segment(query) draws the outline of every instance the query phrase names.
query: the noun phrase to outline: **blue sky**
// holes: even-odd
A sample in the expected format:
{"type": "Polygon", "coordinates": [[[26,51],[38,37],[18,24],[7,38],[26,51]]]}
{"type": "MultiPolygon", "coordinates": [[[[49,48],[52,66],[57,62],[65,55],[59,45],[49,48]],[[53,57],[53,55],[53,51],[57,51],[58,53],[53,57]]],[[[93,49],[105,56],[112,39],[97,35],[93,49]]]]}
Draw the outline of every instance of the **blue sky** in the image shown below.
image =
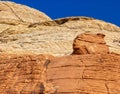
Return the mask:
{"type": "Polygon", "coordinates": [[[49,16],[53,19],[66,17],[73,16],[85,16],[92,17],[103,20],[109,22],[110,22],[119,26],[120,26],[120,0],[28,0],[30,1],[26,0],[13,0],[11,1],[16,2],[22,4],[27,5],[34,8],[46,13],[49,16]]]}

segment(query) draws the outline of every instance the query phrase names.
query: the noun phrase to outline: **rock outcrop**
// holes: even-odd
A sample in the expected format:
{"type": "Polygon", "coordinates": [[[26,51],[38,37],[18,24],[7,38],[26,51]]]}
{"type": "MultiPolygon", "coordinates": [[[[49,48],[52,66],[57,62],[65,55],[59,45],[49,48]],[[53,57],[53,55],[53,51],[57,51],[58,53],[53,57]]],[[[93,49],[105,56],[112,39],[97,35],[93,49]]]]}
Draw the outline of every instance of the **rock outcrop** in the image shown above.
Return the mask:
{"type": "Polygon", "coordinates": [[[92,34],[81,34],[76,37],[78,38],[75,38],[73,46],[73,51],[74,49],[73,54],[98,54],[105,53],[109,53],[109,49],[108,46],[107,46],[105,41],[104,40],[105,35],[103,34],[97,33],[99,34],[90,35],[92,34]]]}
{"type": "Polygon", "coordinates": [[[19,21],[21,22],[25,22],[36,23],[41,22],[50,21],[51,19],[43,13],[36,10],[28,7],[24,5],[18,4],[11,2],[4,1],[0,1],[0,22],[4,22],[14,24],[19,21]]]}
{"type": "MultiPolygon", "coordinates": [[[[0,57],[0,87],[0,93],[3,94],[46,94],[42,92],[44,92],[45,78],[45,71],[46,65],[48,61],[48,55],[47,57],[42,55],[15,55],[1,54],[0,57]]],[[[50,55],[50,57],[49,60],[51,57],[50,55]]]]}
{"type": "Polygon", "coordinates": [[[105,40],[111,52],[113,52],[120,53],[120,38],[119,36],[120,32],[120,28],[117,26],[113,24],[109,23],[103,21],[88,17],[72,17],[57,19],[52,21],[50,18],[43,13],[36,10],[23,5],[18,4],[11,2],[5,1],[1,1],[0,4],[0,53],[11,53],[9,54],[16,53],[21,53],[23,54],[27,52],[28,53],[41,54],[51,54],[56,56],[67,55],[71,54],[73,52],[72,47],[73,41],[76,36],[82,33],[102,33],[106,35],[105,40]]]}
{"type": "Polygon", "coordinates": [[[120,55],[110,54],[98,54],[78,55],[70,56],[58,57],[50,59],[52,57],[46,59],[45,57],[38,55],[21,55],[23,56],[10,55],[6,54],[6,55],[1,54],[0,57],[0,93],[3,94],[54,94],[67,94],[65,93],[74,94],[119,94],[120,90],[120,81],[119,83],[120,77],[120,73],[119,75],[120,67],[119,69],[120,63],[120,55]]]}
{"type": "Polygon", "coordinates": [[[78,55],[62,57],[56,58],[50,62],[47,68],[47,82],[52,84],[52,85],[56,91],[56,94],[67,94],[65,93],[72,94],[119,94],[120,90],[120,84],[119,79],[120,81],[120,73],[119,75],[120,68],[119,70],[120,62],[120,54],[119,56],[114,54],[89,54],[87,55],[78,55]]]}
{"type": "Polygon", "coordinates": [[[0,1],[0,94],[67,94],[65,93],[72,94],[119,94],[120,92],[120,35],[119,37],[120,32],[120,28],[116,25],[92,18],[86,17],[71,17],[52,20],[47,16],[43,13],[23,5],[13,3],[13,2],[4,1],[0,1]],[[60,57],[55,57],[55,55],[58,56],[60,57]]]}
{"type": "MultiPolygon", "coordinates": [[[[76,47],[81,49],[81,40],[85,44],[86,48],[88,43],[89,42],[93,43],[93,48],[89,50],[90,54],[83,51],[82,55],[80,51],[80,53],[76,53],[72,55],[59,57],[54,57],[50,55],[42,55],[28,54],[24,55],[20,54],[19,55],[13,54],[0,54],[0,77],[1,75],[0,82],[0,93],[3,94],[67,94],[65,93],[74,94],[119,94],[120,90],[120,81],[119,83],[120,77],[120,73],[119,75],[120,67],[119,69],[120,63],[120,55],[116,54],[111,54],[108,50],[108,48],[106,48],[106,52],[104,48],[99,51],[96,51],[93,53],[93,49],[97,49],[101,48],[97,45],[100,43],[105,46],[105,41],[103,40],[104,36],[103,34],[92,35],[88,34],[81,34],[83,35],[79,35],[76,39],[80,39],[79,41],[75,41],[74,45],[75,44],[80,45],[76,47]],[[96,45],[96,48],[94,48],[94,43],[96,45]],[[103,52],[99,52],[102,51],[103,49],[103,52]]],[[[75,51],[77,49],[74,49],[74,53],[75,51]]],[[[92,47],[91,43],[90,46],[92,47]]]]}

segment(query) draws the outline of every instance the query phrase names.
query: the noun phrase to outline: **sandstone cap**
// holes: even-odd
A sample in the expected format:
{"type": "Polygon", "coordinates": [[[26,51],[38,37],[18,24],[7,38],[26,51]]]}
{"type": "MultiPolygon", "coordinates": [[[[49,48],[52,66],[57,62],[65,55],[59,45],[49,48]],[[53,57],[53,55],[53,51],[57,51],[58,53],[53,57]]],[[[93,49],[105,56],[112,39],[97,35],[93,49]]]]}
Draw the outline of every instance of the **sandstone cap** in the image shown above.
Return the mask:
{"type": "Polygon", "coordinates": [[[29,7],[24,5],[13,3],[15,2],[4,1],[0,1],[0,19],[5,20],[17,20],[23,22],[38,23],[40,22],[51,21],[51,18],[50,18],[45,14],[44,13],[29,7]]]}

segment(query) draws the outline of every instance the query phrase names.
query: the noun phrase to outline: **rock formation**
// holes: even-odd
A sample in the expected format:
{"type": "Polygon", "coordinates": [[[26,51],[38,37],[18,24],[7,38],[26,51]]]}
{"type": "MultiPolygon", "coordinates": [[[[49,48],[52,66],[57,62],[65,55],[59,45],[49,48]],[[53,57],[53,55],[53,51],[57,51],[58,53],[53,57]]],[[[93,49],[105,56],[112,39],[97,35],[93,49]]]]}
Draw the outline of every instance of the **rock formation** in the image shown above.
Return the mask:
{"type": "Polygon", "coordinates": [[[0,20],[3,22],[7,22],[5,23],[12,22],[18,22],[16,21],[25,22],[36,23],[41,22],[50,21],[51,19],[43,13],[36,10],[23,5],[12,3],[14,2],[0,1],[0,20]]]}
{"type": "Polygon", "coordinates": [[[114,54],[90,54],[86,55],[79,55],[62,57],[56,58],[50,62],[50,63],[47,68],[47,81],[48,83],[52,83],[52,85],[56,91],[57,93],[55,94],[67,94],[65,93],[72,94],[119,94],[120,90],[120,84],[119,79],[120,81],[120,76],[119,71],[120,71],[119,67],[120,63],[120,54],[119,56],[114,54]]]}
{"type": "Polygon", "coordinates": [[[116,25],[92,18],[86,17],[71,17],[52,20],[47,16],[43,13],[23,5],[18,4],[11,2],[5,2],[1,1],[0,4],[0,94],[67,94],[65,93],[72,94],[119,94],[120,92],[120,38],[119,36],[120,32],[120,28],[116,25]]]}
{"type": "Polygon", "coordinates": [[[120,28],[117,26],[103,21],[88,17],[72,17],[57,19],[52,21],[50,18],[41,12],[38,11],[23,5],[17,4],[10,2],[0,2],[0,50],[1,53],[21,53],[23,54],[27,52],[28,53],[41,54],[39,53],[46,54],[51,54],[56,56],[67,55],[71,54],[73,50],[72,51],[72,46],[74,38],[78,35],[85,32],[86,33],[102,33],[106,35],[105,40],[110,49],[111,53],[112,52],[120,53],[120,38],[119,36],[120,32],[120,28]]]}
{"type": "MultiPolygon", "coordinates": [[[[119,69],[120,63],[120,55],[116,54],[112,54],[108,52],[108,48],[107,47],[105,52],[105,48],[103,48],[103,52],[98,53],[99,51],[98,52],[90,53],[86,53],[79,55],[75,55],[76,53],[72,55],[59,57],[54,57],[50,55],[42,55],[28,54],[24,55],[20,54],[19,55],[13,54],[0,54],[0,77],[1,75],[0,82],[0,93],[3,94],[67,94],[65,93],[74,94],[119,94],[120,90],[120,81],[119,83],[120,77],[120,73],[119,75],[120,67],[119,69]]],[[[84,40],[88,37],[89,39],[88,41],[92,43],[94,41],[94,43],[98,42],[98,46],[97,44],[95,48],[93,43],[93,49],[100,48],[98,47],[99,43],[103,43],[105,47],[105,43],[103,39],[103,35],[101,34],[93,35],[87,34],[89,35],[83,34],[78,36],[85,38],[82,40],[86,46],[86,48],[88,43],[84,40]]],[[[75,41],[74,45],[75,44],[81,44],[81,40],[79,41],[75,41]]],[[[94,50],[89,49],[89,52],[92,52],[94,50]]],[[[80,47],[81,50],[81,46],[77,46],[80,47]]],[[[79,37],[75,38],[78,39],[79,37]]]]}
{"type": "Polygon", "coordinates": [[[93,35],[89,34],[82,34],[78,36],[77,37],[74,41],[73,48],[74,50],[73,54],[94,54],[99,53],[97,54],[104,53],[109,53],[109,49],[105,42],[103,38],[106,36],[103,34],[99,34],[101,33],[93,35]]]}

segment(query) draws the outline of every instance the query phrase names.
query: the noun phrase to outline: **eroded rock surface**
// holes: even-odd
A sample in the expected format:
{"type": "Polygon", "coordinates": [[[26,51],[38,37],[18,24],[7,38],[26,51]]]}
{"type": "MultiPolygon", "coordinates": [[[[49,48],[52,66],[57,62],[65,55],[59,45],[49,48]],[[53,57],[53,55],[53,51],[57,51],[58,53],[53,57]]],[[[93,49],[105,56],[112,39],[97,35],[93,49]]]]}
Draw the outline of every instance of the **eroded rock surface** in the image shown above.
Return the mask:
{"type": "Polygon", "coordinates": [[[73,51],[74,49],[73,54],[94,54],[99,53],[97,54],[104,53],[109,53],[109,49],[107,45],[106,44],[105,40],[104,39],[105,35],[100,33],[96,34],[81,34],[76,37],[73,44],[73,51]]]}
{"type": "Polygon", "coordinates": [[[46,91],[45,90],[46,80],[45,76],[46,74],[46,68],[48,61],[49,63],[50,58],[54,58],[52,56],[48,55],[23,55],[7,54],[0,54],[0,88],[0,93],[3,94],[46,94],[42,92],[46,91]],[[49,60],[48,58],[49,56],[49,60]]]}
{"type": "Polygon", "coordinates": [[[28,22],[32,23],[43,22],[52,20],[48,17],[48,16],[43,13],[31,8],[24,5],[13,3],[15,2],[1,1],[0,2],[0,22],[6,23],[4,22],[8,23],[15,24],[15,20],[17,23],[18,21],[23,22],[28,22]]]}
{"type": "MultiPolygon", "coordinates": [[[[0,93],[3,94],[67,94],[65,93],[72,94],[119,94],[120,90],[120,72],[119,74],[120,68],[120,55],[118,54],[114,54],[109,52],[108,47],[105,45],[104,36],[103,34],[92,34],[94,35],[88,34],[81,34],[76,38],[77,42],[75,40],[75,46],[77,43],[77,48],[83,49],[81,45],[85,45],[87,50],[89,46],[94,48],[90,49],[89,48],[89,53],[81,50],[77,52],[79,52],[80,53],[75,53],[72,55],[59,57],[55,57],[50,55],[46,55],[24,54],[9,54],[5,53],[0,55],[0,93]],[[106,48],[101,48],[101,50],[96,50],[99,49],[99,44],[103,45],[102,46],[102,47],[106,46],[106,48]],[[96,51],[93,52],[93,49],[96,51]],[[82,44],[82,42],[86,42],[84,43],[82,44]],[[93,46],[96,45],[96,47],[93,46]]],[[[75,48],[74,51],[76,50],[75,48]]]]}
{"type": "Polygon", "coordinates": [[[3,53],[3,52],[8,53],[23,53],[21,54],[28,52],[26,53],[43,54],[50,54],[58,56],[64,55],[68,55],[72,53],[73,52],[72,47],[73,41],[76,36],[82,33],[94,34],[98,33],[102,33],[106,35],[105,40],[110,49],[111,53],[112,52],[120,53],[120,42],[119,44],[120,36],[120,31],[119,27],[109,23],[91,18],[85,17],[71,17],[69,18],[60,19],[53,21],[49,21],[41,23],[34,24],[22,22],[22,24],[20,21],[16,22],[18,24],[11,24],[4,22],[6,23],[0,23],[0,52],[3,53]]]}
{"type": "Polygon", "coordinates": [[[72,94],[120,94],[120,57],[119,52],[120,54],[120,28],[116,25],[92,18],[86,17],[71,17],[52,20],[47,16],[43,13],[23,5],[12,3],[14,2],[6,2],[0,1],[0,94],[67,94],[65,93],[72,94]],[[56,55],[62,57],[55,57],[51,55],[56,55]],[[117,53],[117,54],[110,53],[112,52],[117,53]],[[62,55],[68,55],[66,56],[60,56],[62,55]],[[71,55],[69,54],[74,53],[71,55]]]}
{"type": "Polygon", "coordinates": [[[8,53],[12,54],[13,53],[19,53],[23,54],[27,52],[27,53],[42,54],[50,54],[58,56],[71,54],[73,52],[72,47],[73,41],[75,37],[79,34],[84,33],[102,33],[106,35],[105,40],[110,49],[111,53],[112,52],[120,53],[120,28],[117,26],[113,24],[109,23],[103,21],[88,17],[84,17],[80,16],[76,17],[70,17],[53,20],[51,20],[48,16],[41,12],[31,8],[24,5],[17,4],[12,2],[4,1],[0,1],[0,53],[8,53]]]}
{"type": "Polygon", "coordinates": [[[1,54],[0,57],[0,93],[3,94],[33,94],[67,94],[65,93],[74,94],[72,93],[79,94],[119,94],[120,90],[120,81],[119,83],[120,77],[120,73],[119,75],[120,67],[119,69],[120,63],[120,55],[112,54],[99,54],[77,55],[60,57],[56,57],[51,59],[47,57],[47,59],[44,57],[40,55],[21,55],[23,56],[10,55],[6,54],[6,55],[1,54]]]}
{"type": "Polygon", "coordinates": [[[62,57],[56,58],[53,60],[51,62],[48,66],[47,69],[47,82],[52,84],[54,87],[57,93],[55,94],[67,94],[65,93],[74,94],[119,94],[120,90],[120,73],[119,75],[120,67],[119,69],[120,63],[120,55],[108,54],[91,54],[93,55],[87,54],[89,55],[79,55],[62,57]]]}

